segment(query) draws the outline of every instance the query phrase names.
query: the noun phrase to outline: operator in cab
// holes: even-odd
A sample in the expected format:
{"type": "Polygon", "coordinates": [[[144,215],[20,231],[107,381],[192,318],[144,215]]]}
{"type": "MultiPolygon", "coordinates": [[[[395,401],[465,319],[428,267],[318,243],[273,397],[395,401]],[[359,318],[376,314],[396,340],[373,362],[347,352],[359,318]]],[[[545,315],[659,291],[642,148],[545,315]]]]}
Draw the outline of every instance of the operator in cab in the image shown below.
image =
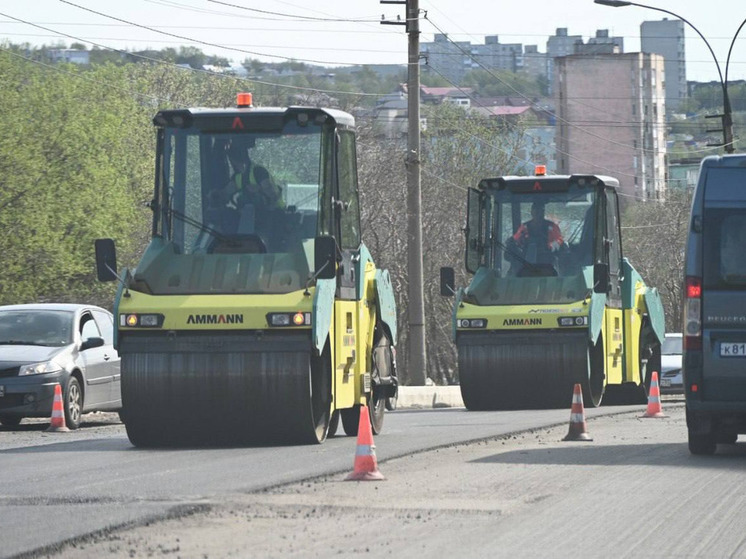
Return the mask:
{"type": "MultiPolygon", "coordinates": [[[[530,265],[551,266],[554,275],[556,275],[557,254],[566,247],[559,226],[554,222],[545,218],[545,204],[541,202],[534,202],[531,207],[531,219],[521,224],[521,225],[511,239],[513,246],[517,248],[530,265]]],[[[524,271],[531,272],[531,268],[527,270],[524,265],[524,271]]],[[[539,272],[534,267],[533,272],[539,272]]]]}

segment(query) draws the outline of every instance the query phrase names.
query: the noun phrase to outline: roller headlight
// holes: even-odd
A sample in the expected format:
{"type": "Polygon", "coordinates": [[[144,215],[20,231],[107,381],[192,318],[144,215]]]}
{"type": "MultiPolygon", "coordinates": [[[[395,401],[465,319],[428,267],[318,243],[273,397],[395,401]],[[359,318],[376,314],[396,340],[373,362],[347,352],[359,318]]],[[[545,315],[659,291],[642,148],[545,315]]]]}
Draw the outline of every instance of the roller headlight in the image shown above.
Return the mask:
{"type": "Polygon", "coordinates": [[[123,326],[135,328],[158,328],[162,326],[164,321],[164,315],[160,314],[147,314],[132,313],[128,314],[120,314],[120,326],[123,326]]]}
{"type": "Polygon", "coordinates": [[[566,317],[558,317],[558,325],[561,327],[573,327],[588,326],[588,316],[568,316],[566,317]]]}
{"type": "Polygon", "coordinates": [[[457,320],[457,327],[462,328],[477,329],[481,329],[486,328],[487,324],[487,319],[479,318],[474,318],[472,319],[461,319],[457,320]]]}
{"type": "Polygon", "coordinates": [[[267,324],[271,327],[282,327],[305,326],[311,326],[311,312],[298,312],[282,313],[268,313],[266,317],[267,319],[267,324]]]}

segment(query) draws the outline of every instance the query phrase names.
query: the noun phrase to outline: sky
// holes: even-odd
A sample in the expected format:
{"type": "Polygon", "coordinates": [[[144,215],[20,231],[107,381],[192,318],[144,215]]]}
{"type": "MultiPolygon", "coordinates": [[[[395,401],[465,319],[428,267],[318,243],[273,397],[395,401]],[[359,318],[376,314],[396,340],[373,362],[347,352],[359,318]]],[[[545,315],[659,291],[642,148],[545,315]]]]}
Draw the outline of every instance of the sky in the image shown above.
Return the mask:
{"type": "MultiPolygon", "coordinates": [[[[91,47],[137,50],[189,46],[239,62],[249,57],[267,62],[280,62],[291,59],[329,66],[357,64],[405,64],[407,60],[407,37],[404,25],[381,25],[381,17],[392,22],[405,17],[405,5],[383,4],[378,0],[131,0],[0,0],[0,42],[29,43],[36,45],[81,42],[91,47]]],[[[664,19],[668,15],[636,6],[613,8],[594,4],[592,0],[419,0],[421,42],[431,42],[435,33],[446,33],[451,40],[483,44],[485,35],[498,35],[500,42],[538,45],[539,52],[546,52],[546,39],[559,28],[567,28],[569,35],[594,36],[599,29],[608,29],[610,35],[624,37],[624,52],[639,51],[640,22],[664,19]]],[[[746,0],[650,0],[650,5],[677,13],[696,27],[711,46],[724,74],[729,45],[746,16],[746,0]]],[[[703,39],[686,25],[687,80],[699,81],[718,80],[717,66],[703,39]]],[[[728,80],[746,79],[746,24],[732,50],[728,80]]]]}

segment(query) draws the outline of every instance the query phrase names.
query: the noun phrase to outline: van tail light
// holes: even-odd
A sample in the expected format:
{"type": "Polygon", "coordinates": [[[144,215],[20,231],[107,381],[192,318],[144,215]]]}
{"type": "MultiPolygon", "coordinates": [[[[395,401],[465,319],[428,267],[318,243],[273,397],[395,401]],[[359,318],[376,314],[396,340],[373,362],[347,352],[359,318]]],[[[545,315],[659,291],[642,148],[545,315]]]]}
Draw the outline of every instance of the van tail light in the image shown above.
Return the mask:
{"type": "Polygon", "coordinates": [[[689,350],[702,350],[702,345],[701,325],[702,299],[702,283],[700,277],[688,276],[685,279],[684,325],[684,349],[689,350]]]}

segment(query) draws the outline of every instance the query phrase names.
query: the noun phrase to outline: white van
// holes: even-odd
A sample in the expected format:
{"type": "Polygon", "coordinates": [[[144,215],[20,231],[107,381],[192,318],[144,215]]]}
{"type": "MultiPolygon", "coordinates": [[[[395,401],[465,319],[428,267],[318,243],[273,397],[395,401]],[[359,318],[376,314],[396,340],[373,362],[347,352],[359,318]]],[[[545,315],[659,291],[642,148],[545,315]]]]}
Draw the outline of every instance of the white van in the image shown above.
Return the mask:
{"type": "Polygon", "coordinates": [[[685,271],[683,327],[684,340],[683,369],[689,449],[692,454],[714,454],[717,444],[734,444],[739,434],[746,434],[746,155],[707,156],[702,162],[692,204],[685,259],[685,271]]]}

